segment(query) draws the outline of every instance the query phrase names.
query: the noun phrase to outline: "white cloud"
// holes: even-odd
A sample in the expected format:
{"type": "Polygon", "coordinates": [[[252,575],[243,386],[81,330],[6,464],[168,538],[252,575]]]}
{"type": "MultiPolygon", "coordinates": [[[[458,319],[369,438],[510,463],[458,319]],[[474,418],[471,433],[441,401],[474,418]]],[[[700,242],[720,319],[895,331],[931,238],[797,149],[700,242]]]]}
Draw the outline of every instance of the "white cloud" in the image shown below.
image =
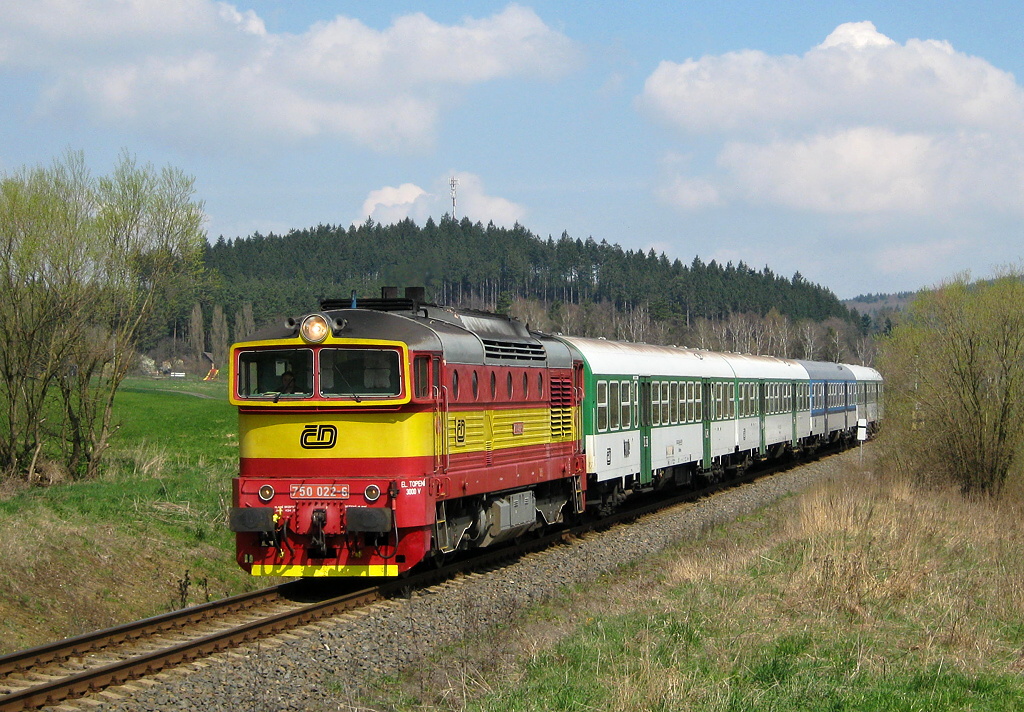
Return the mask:
{"type": "Polygon", "coordinates": [[[257,13],[209,0],[103,0],[88,4],[66,0],[0,4],[0,68],[31,69],[44,80],[42,112],[84,111],[98,121],[158,134],[166,139],[189,143],[230,141],[242,145],[261,140],[337,136],[380,150],[401,150],[429,144],[445,101],[463,87],[508,77],[555,78],[571,70],[578,61],[578,50],[568,38],[548,27],[532,10],[512,4],[492,16],[444,26],[419,13],[396,18],[391,26],[381,31],[344,16],[313,25],[302,34],[269,33],[257,13]]]}
{"type": "Polygon", "coordinates": [[[709,180],[701,179],[688,179],[677,174],[670,180],[668,184],[658,189],[657,194],[662,201],[685,210],[693,210],[722,205],[724,201],[720,195],[719,190],[709,180]]]}
{"type": "MultiPolygon", "coordinates": [[[[449,185],[450,175],[445,175],[434,180],[435,192],[431,193],[412,183],[405,183],[397,187],[387,186],[370,192],[363,204],[361,216],[355,222],[361,222],[368,217],[382,224],[391,224],[409,217],[422,226],[429,216],[436,220],[445,214],[451,214],[452,210],[449,185]]],[[[485,224],[492,222],[499,227],[510,227],[523,220],[526,213],[525,207],[503,198],[487,195],[480,177],[472,173],[460,172],[453,175],[458,179],[456,213],[458,218],[467,217],[472,221],[485,224]]]]}
{"type": "Polygon", "coordinates": [[[699,136],[718,144],[716,164],[701,171],[688,167],[671,172],[657,194],[686,211],[727,202],[772,205],[808,212],[865,214],[879,211],[914,214],[955,210],[993,210],[1024,214],[1024,91],[1009,74],[980,59],[956,51],[948,42],[912,39],[901,45],[880,33],[870,21],[842,24],[821,43],[801,56],[773,56],[751,49],[676,63],[664,61],[648,78],[638,104],[652,116],[679,132],[684,141],[699,136]]]}
{"type": "Polygon", "coordinates": [[[362,213],[364,217],[369,217],[382,224],[392,224],[408,217],[422,223],[422,217],[428,216],[435,197],[418,186],[411,183],[405,183],[397,187],[387,186],[370,192],[362,206],[362,213]]]}

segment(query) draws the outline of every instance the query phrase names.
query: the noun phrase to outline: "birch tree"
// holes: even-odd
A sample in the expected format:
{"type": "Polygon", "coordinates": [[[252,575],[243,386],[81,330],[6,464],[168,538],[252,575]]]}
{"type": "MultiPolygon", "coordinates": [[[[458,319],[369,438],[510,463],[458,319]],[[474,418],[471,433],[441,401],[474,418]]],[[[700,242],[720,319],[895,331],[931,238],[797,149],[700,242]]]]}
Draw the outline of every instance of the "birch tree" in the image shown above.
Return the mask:
{"type": "Polygon", "coordinates": [[[136,361],[138,340],[154,313],[156,298],[171,283],[193,279],[201,268],[203,207],[194,197],[194,180],[176,169],[139,166],[134,158],[124,153],[110,176],[95,178],[88,171],[82,154],[71,152],[51,166],[26,169],[0,179],[0,373],[0,392],[6,405],[0,428],[0,469],[6,475],[34,479],[43,461],[61,466],[70,476],[94,476],[111,436],[114,395],[136,361]]]}

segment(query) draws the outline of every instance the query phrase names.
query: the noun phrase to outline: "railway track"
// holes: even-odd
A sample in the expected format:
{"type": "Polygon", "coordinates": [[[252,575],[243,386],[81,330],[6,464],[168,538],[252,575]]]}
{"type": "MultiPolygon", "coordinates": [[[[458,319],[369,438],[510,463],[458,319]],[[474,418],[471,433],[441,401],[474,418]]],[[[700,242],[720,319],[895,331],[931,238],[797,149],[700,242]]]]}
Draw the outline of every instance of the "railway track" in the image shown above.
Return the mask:
{"type": "Polygon", "coordinates": [[[384,595],[378,586],[308,603],[297,600],[302,592],[302,582],[295,582],[200,605],[0,657],[0,712],[11,712],[54,704],[115,685],[328,616],[364,605],[384,595]]]}
{"type": "MultiPolygon", "coordinates": [[[[728,482],[640,503],[616,514],[464,558],[432,570],[423,571],[401,579],[325,597],[315,582],[297,581],[196,606],[0,657],[0,712],[15,712],[47,706],[96,692],[265,637],[443,581],[468,570],[486,570],[588,532],[632,520],[652,512],[703,497],[721,489],[736,486],[788,467],[784,465],[760,470],[728,482]]],[[[353,580],[333,580],[334,591],[343,586],[353,587],[353,580]]]]}

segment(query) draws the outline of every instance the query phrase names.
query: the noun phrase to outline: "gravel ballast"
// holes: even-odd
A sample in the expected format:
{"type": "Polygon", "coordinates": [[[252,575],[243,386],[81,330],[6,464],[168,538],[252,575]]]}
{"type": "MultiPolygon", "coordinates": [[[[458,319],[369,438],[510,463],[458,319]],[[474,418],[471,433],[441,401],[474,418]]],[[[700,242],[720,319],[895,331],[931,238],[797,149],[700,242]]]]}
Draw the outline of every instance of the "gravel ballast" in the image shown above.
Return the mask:
{"type": "Polygon", "coordinates": [[[340,701],[351,698],[347,691],[370,685],[384,676],[393,676],[432,651],[495,625],[510,623],[532,604],[558,595],[562,587],[589,582],[620,566],[634,562],[680,541],[697,539],[714,526],[732,521],[857,464],[857,452],[850,451],[714,495],[698,502],[643,517],[632,524],[620,526],[524,558],[495,572],[466,576],[399,599],[379,603],[357,612],[323,621],[83,699],[69,701],[55,709],[88,709],[104,712],[185,710],[207,712],[352,709],[340,701]]]}

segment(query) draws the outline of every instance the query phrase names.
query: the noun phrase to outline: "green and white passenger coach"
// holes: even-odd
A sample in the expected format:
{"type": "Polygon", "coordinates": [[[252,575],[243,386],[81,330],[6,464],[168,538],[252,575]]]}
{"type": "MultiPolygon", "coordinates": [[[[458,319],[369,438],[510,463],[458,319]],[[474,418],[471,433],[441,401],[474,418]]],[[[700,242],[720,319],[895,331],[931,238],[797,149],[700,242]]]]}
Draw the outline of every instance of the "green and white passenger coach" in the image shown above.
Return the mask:
{"type": "Polygon", "coordinates": [[[856,436],[858,425],[872,430],[880,417],[882,378],[878,372],[868,367],[573,337],[559,337],[581,354],[584,366],[584,393],[581,417],[587,474],[588,501],[612,509],[631,491],[672,483],[686,484],[696,477],[714,480],[741,470],[756,460],[809,451],[825,443],[856,436]]]}

